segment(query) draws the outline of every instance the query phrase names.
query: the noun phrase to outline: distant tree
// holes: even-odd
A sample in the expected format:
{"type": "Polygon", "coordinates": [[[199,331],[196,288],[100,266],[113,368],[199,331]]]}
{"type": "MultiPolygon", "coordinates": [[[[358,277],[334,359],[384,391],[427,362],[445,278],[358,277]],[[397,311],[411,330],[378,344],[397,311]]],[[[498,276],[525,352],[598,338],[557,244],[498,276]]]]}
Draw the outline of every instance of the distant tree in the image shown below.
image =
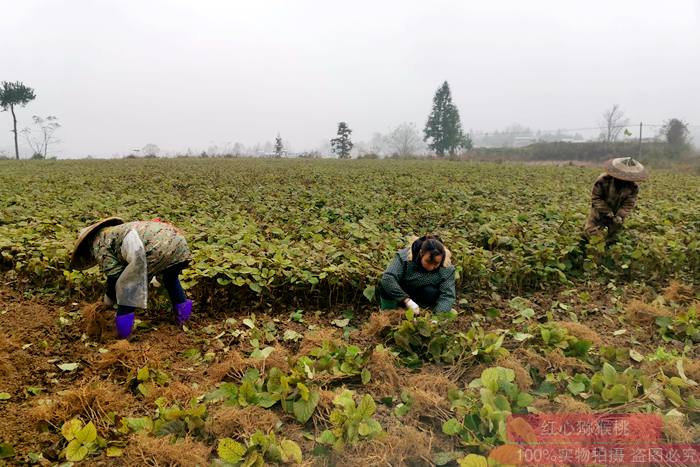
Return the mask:
{"type": "Polygon", "coordinates": [[[673,118],[665,122],[661,130],[662,135],[665,137],[667,143],[674,148],[684,148],[690,143],[689,138],[689,131],[688,124],[680,119],[673,118]]]}
{"type": "Polygon", "coordinates": [[[337,154],[340,159],[346,159],[350,158],[350,151],[352,150],[353,144],[350,138],[352,131],[347,125],[346,122],[339,122],[337,133],[337,137],[330,140],[330,142],[333,153],[337,154]]]}
{"type": "Polygon", "coordinates": [[[32,129],[28,127],[23,129],[21,132],[25,137],[27,143],[32,151],[33,155],[41,155],[43,159],[47,158],[48,151],[50,146],[61,141],[53,135],[62,126],[58,122],[58,118],[54,116],[48,116],[44,118],[34,115],[32,118],[36,128],[32,129]]]}
{"type": "Polygon", "coordinates": [[[160,148],[156,144],[150,143],[148,144],[147,144],[141,149],[141,153],[146,157],[157,157],[157,156],[160,152],[160,148]]]}
{"type": "Polygon", "coordinates": [[[245,152],[245,148],[243,144],[239,142],[236,142],[233,146],[233,147],[232,151],[235,156],[239,156],[241,155],[245,152]]]}
{"type": "Polygon", "coordinates": [[[402,123],[393,130],[387,137],[387,142],[392,153],[401,156],[415,155],[419,149],[422,142],[420,135],[414,123],[402,123]]]}
{"type": "Polygon", "coordinates": [[[618,104],[614,104],[612,108],[607,110],[602,114],[603,120],[601,126],[601,138],[604,142],[611,143],[616,141],[624,128],[628,125],[629,121],[628,119],[624,118],[624,113],[620,108],[618,104]]]}
{"type": "Polygon", "coordinates": [[[284,154],[284,145],[281,137],[278,133],[275,140],[274,151],[275,157],[281,158],[284,154]]]}
{"type": "Polygon", "coordinates": [[[453,104],[449,85],[446,80],[438,90],[437,90],[433,99],[433,107],[424,130],[424,141],[431,140],[428,144],[429,148],[434,151],[441,157],[447,153],[452,157],[458,148],[471,149],[472,145],[470,137],[465,134],[462,129],[460,117],[457,107],[453,104]]]}
{"type": "Polygon", "coordinates": [[[369,152],[374,154],[381,155],[385,154],[386,149],[388,144],[387,137],[381,134],[382,133],[375,132],[370,140],[368,144],[368,148],[369,152]]]}
{"type": "Polygon", "coordinates": [[[16,159],[19,159],[17,123],[16,115],[14,110],[15,106],[26,106],[26,104],[35,99],[34,89],[26,86],[21,82],[9,82],[3,81],[0,90],[0,106],[5,112],[9,108],[12,114],[13,120],[13,127],[15,151],[16,159]]]}

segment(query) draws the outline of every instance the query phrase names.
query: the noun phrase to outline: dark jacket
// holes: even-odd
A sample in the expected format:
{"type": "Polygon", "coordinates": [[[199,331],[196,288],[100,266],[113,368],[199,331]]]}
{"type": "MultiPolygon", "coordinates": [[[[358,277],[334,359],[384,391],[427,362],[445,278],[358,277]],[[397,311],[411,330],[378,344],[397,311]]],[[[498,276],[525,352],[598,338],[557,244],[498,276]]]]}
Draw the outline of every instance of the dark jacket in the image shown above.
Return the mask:
{"type": "Polygon", "coordinates": [[[408,297],[415,301],[420,307],[430,308],[435,312],[446,312],[451,310],[454,304],[456,296],[455,289],[455,269],[450,260],[450,252],[446,248],[446,254],[442,266],[433,271],[427,272],[420,264],[416,254],[409,247],[398,251],[382,276],[379,286],[379,292],[381,297],[388,300],[401,301],[408,297]]]}
{"type": "Polygon", "coordinates": [[[604,173],[598,177],[592,189],[591,204],[591,210],[588,217],[585,228],[587,232],[593,233],[602,227],[606,227],[611,225],[613,217],[618,216],[623,220],[627,217],[634,208],[636,204],[639,189],[637,183],[617,179],[604,173]]]}

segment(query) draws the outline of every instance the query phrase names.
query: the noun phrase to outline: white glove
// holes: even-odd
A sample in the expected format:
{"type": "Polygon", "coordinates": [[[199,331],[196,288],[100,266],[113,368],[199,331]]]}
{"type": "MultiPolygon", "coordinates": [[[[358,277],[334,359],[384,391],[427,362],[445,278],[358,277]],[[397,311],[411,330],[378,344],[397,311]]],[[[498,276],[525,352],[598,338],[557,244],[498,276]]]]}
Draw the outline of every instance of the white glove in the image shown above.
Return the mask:
{"type": "Polygon", "coordinates": [[[419,313],[420,309],[420,308],[412,299],[408,298],[404,300],[404,302],[407,308],[411,310],[415,314],[419,313]]]}

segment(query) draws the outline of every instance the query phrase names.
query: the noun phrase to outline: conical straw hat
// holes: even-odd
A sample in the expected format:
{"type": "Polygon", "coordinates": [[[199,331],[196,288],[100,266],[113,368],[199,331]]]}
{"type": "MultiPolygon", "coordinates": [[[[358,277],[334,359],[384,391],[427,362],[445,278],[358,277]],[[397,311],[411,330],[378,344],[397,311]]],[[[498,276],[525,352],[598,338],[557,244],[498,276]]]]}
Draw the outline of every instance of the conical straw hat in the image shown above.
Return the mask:
{"type": "Polygon", "coordinates": [[[604,166],[607,174],[622,180],[636,182],[648,179],[648,173],[644,166],[638,161],[630,157],[623,157],[619,158],[614,158],[607,161],[604,166]]]}
{"type": "Polygon", "coordinates": [[[123,220],[118,217],[110,217],[101,220],[81,230],[71,256],[70,267],[73,269],[82,270],[87,269],[94,265],[95,261],[90,251],[90,247],[94,236],[100,228],[105,227],[123,224],[123,220]]]}

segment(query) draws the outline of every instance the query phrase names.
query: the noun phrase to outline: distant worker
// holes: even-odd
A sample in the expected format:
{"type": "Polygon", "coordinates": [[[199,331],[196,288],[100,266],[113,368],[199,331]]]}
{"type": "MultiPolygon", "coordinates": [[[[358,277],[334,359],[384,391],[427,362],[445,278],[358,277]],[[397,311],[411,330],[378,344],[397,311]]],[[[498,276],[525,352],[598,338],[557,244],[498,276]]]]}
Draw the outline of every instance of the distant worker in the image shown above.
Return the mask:
{"type": "Polygon", "coordinates": [[[439,236],[427,235],[417,239],[408,247],[398,251],[382,276],[379,286],[379,293],[382,309],[394,309],[402,307],[417,311],[421,308],[428,308],[436,312],[449,312],[453,307],[455,300],[455,267],[451,264],[450,257],[451,253],[443,244],[439,236]]]}
{"type": "Polygon", "coordinates": [[[608,243],[612,242],[621,229],[624,221],[636,205],[639,188],[637,183],[647,179],[649,174],[641,163],[630,157],[610,159],[604,166],[606,171],[597,178],[592,190],[591,209],[585,227],[585,234],[586,238],[602,233],[606,228],[608,243]]]}
{"type": "Polygon", "coordinates": [[[192,311],[192,301],[187,299],[179,281],[179,275],[189,262],[191,256],[185,239],[175,227],[159,220],[124,223],[121,218],[111,217],[102,220],[81,230],[71,258],[72,269],[84,270],[97,264],[107,277],[107,290],[104,298],[105,304],[112,306],[117,303],[115,323],[118,338],[126,338],[131,334],[135,318],[135,309],[145,309],[147,302],[147,291],[149,279],[156,275],[162,275],[162,282],[169,295],[177,323],[181,324],[189,319],[192,311]]]}

